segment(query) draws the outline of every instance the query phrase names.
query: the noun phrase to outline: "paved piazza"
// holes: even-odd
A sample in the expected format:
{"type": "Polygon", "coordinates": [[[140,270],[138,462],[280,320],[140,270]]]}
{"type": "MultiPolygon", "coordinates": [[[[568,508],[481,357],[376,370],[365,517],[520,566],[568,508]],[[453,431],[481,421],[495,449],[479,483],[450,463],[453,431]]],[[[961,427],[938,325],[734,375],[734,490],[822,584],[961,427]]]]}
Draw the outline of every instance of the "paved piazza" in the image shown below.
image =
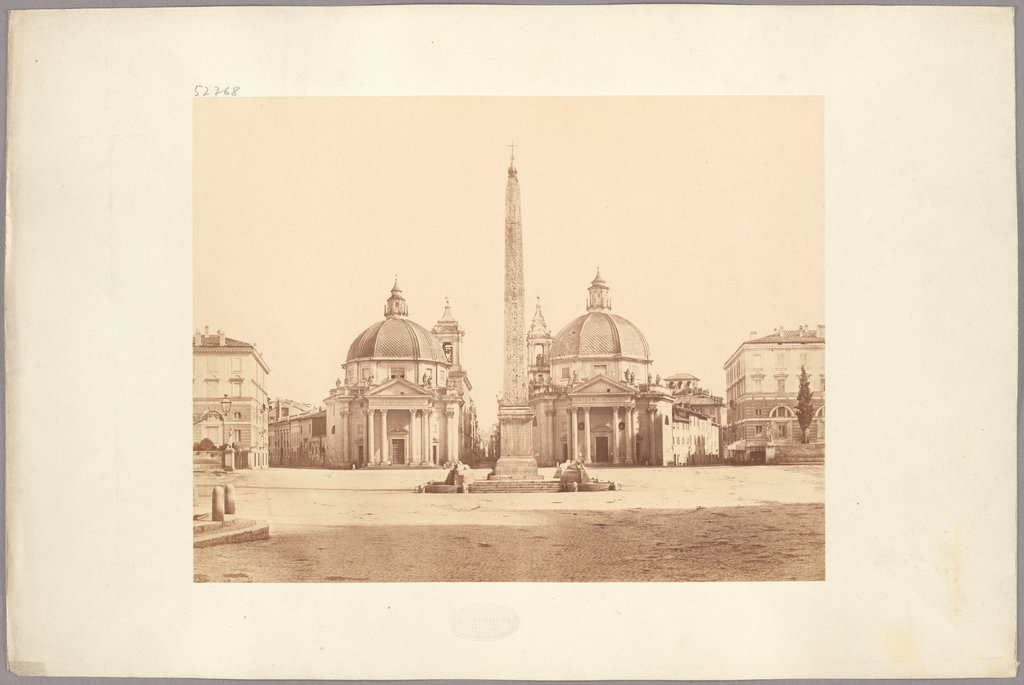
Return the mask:
{"type": "MultiPolygon", "coordinates": [[[[336,471],[309,469],[272,469],[236,472],[224,478],[235,483],[238,515],[270,522],[271,540],[195,550],[195,581],[222,582],[631,581],[824,580],[824,479],[821,465],[792,466],[619,468],[589,469],[593,477],[621,482],[623,490],[592,493],[514,494],[416,494],[416,484],[444,478],[443,470],[336,471]]],[[[475,470],[478,478],[486,477],[487,469],[475,470]]],[[[554,469],[540,469],[549,478],[554,469]]]]}

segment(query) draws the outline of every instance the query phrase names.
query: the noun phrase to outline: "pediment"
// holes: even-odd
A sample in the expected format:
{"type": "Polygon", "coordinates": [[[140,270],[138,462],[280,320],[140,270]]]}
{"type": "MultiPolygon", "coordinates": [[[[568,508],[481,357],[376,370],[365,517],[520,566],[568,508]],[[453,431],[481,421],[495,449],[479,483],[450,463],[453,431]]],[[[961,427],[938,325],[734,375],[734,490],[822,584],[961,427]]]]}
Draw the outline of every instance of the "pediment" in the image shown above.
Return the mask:
{"type": "Polygon", "coordinates": [[[622,383],[603,375],[600,375],[586,381],[570,390],[568,394],[572,396],[597,394],[601,395],[610,394],[634,394],[635,390],[632,386],[622,383]]]}
{"type": "Polygon", "coordinates": [[[394,378],[376,388],[366,394],[367,397],[396,397],[400,396],[411,397],[427,397],[432,396],[430,392],[424,388],[402,378],[394,378]]]}

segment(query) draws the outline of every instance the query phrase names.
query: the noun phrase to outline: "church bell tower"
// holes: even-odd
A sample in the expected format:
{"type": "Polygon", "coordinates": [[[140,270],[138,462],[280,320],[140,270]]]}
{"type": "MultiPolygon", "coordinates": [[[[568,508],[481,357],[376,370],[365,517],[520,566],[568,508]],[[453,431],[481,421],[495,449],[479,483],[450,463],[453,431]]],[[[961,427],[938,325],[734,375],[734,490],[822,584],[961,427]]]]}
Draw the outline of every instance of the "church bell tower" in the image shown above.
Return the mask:
{"type": "Polygon", "coordinates": [[[550,383],[550,350],[553,339],[545,321],[542,311],[539,297],[538,296],[531,327],[527,336],[529,371],[530,380],[533,385],[542,385],[550,383]]]}
{"type": "Polygon", "coordinates": [[[449,300],[446,297],[444,312],[431,331],[432,335],[438,342],[442,350],[445,362],[452,364],[448,372],[449,383],[453,384],[461,392],[465,392],[471,389],[467,376],[461,364],[461,341],[465,333],[460,327],[458,322],[453,316],[449,300]]]}

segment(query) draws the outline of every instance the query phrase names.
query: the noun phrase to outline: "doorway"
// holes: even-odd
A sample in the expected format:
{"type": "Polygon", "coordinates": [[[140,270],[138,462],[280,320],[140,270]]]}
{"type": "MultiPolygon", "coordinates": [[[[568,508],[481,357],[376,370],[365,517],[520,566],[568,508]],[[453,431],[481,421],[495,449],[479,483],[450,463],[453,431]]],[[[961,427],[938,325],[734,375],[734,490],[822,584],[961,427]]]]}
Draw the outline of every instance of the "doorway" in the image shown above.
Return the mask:
{"type": "Polygon", "coordinates": [[[606,436],[595,436],[595,462],[607,463],[609,460],[609,438],[606,436]]]}
{"type": "Polygon", "coordinates": [[[405,464],[405,440],[400,438],[393,438],[391,441],[391,464],[405,464]]]}

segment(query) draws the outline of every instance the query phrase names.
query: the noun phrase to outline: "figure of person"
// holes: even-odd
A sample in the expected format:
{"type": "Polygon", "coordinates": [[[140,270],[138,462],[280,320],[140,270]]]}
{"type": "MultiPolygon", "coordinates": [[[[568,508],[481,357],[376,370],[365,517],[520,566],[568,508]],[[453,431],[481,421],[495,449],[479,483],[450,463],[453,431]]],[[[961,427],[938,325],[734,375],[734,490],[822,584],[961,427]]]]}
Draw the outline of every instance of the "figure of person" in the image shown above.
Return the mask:
{"type": "Polygon", "coordinates": [[[572,380],[574,384],[578,382],[578,372],[574,369],[572,376],[572,380]]]}
{"type": "Polygon", "coordinates": [[[661,377],[659,373],[656,377],[655,383],[656,385],[660,385],[661,381],[661,377]]]}
{"type": "Polygon", "coordinates": [[[647,381],[648,385],[651,385],[653,379],[652,374],[648,373],[648,376],[647,381]]]}

